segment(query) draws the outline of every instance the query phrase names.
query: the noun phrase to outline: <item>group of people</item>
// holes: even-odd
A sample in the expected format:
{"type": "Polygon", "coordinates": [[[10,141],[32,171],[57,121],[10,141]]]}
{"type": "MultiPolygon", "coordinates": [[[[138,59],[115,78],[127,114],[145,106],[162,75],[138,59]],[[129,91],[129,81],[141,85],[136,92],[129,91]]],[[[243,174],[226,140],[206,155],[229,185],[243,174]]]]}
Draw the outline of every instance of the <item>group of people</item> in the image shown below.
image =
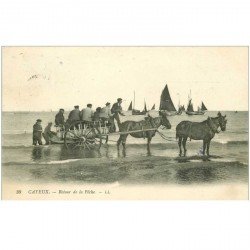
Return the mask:
{"type": "MultiPolygon", "coordinates": [[[[114,103],[111,108],[111,103],[107,102],[104,107],[97,107],[95,111],[92,108],[92,104],[87,104],[87,107],[81,110],[80,111],[79,105],[74,106],[74,109],[70,112],[66,121],[64,115],[64,109],[61,108],[55,117],[55,126],[64,129],[69,125],[73,123],[78,121],[82,121],[86,124],[90,124],[92,122],[100,122],[105,123],[105,122],[111,126],[115,126],[113,118],[117,118],[118,114],[122,115],[122,98],[118,98],[116,103],[114,103]]],[[[42,120],[38,118],[36,122],[33,126],[33,145],[38,145],[36,144],[42,145],[42,134],[47,144],[49,144],[49,134],[51,130],[52,122],[48,123],[48,124],[43,132],[42,125],[41,126],[42,120]]]]}

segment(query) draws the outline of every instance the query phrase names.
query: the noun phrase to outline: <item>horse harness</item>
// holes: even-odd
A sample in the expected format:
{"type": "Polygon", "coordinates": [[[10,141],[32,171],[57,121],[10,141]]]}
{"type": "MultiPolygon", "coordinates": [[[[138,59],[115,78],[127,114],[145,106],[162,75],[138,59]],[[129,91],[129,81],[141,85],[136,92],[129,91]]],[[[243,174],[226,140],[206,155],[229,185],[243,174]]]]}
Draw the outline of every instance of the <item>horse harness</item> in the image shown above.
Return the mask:
{"type": "MultiPolygon", "coordinates": [[[[213,133],[219,133],[220,132],[217,127],[216,129],[211,126],[209,122],[207,122],[207,123],[209,127],[213,133]]],[[[214,123],[210,117],[210,121],[214,124],[214,123]]]]}
{"type": "MultiPolygon", "coordinates": [[[[214,133],[218,133],[221,132],[217,129],[214,129],[210,124],[208,121],[207,124],[210,130],[214,133]]],[[[190,142],[191,140],[191,134],[192,122],[190,122],[188,129],[188,134],[187,132],[189,139],[190,137],[190,142]]],[[[213,123],[213,122],[211,119],[210,121],[213,123]]]]}
{"type": "MultiPolygon", "coordinates": [[[[146,137],[146,132],[148,131],[144,131],[143,124],[143,122],[147,123],[145,125],[149,124],[148,123],[148,121],[146,120],[139,122],[139,126],[141,126],[141,128],[144,140],[146,137]]],[[[153,121],[153,118],[151,117],[149,117],[149,122],[152,127],[155,128],[156,126],[153,121]]],[[[156,130],[157,132],[157,127],[156,130]]]]}

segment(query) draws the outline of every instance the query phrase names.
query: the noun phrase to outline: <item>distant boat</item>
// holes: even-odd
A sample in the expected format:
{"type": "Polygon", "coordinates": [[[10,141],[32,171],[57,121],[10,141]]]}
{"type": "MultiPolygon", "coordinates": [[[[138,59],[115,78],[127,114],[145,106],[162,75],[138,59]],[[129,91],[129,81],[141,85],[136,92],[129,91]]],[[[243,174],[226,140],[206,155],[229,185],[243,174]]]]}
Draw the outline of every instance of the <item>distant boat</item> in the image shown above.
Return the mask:
{"type": "Polygon", "coordinates": [[[166,85],[162,92],[160,100],[160,109],[161,111],[165,111],[168,115],[175,115],[177,114],[176,109],[174,105],[170,96],[170,95],[167,84],[166,85]]]}
{"type": "Polygon", "coordinates": [[[140,110],[137,110],[133,108],[133,102],[131,101],[129,106],[127,110],[128,111],[130,111],[132,115],[137,115],[141,113],[140,110]]]}
{"type": "Polygon", "coordinates": [[[191,115],[203,115],[205,114],[205,110],[207,110],[203,102],[201,103],[204,105],[205,109],[204,111],[201,106],[201,109],[199,106],[198,109],[199,110],[195,111],[194,112],[192,100],[190,97],[188,104],[186,112],[186,114],[191,115]]]}
{"type": "Polygon", "coordinates": [[[148,112],[145,100],[144,101],[144,109],[139,113],[142,115],[144,115],[148,112]]]}
{"type": "Polygon", "coordinates": [[[184,105],[179,105],[178,112],[177,110],[177,115],[181,115],[184,110],[185,112],[185,108],[184,105]]]}
{"type": "Polygon", "coordinates": [[[154,104],[151,109],[151,110],[155,110],[155,104],[154,104]]]}
{"type": "Polygon", "coordinates": [[[235,113],[238,113],[238,111],[235,111],[235,113]]]}
{"type": "Polygon", "coordinates": [[[203,102],[202,101],[201,108],[202,111],[207,111],[207,109],[203,102]]]}
{"type": "Polygon", "coordinates": [[[137,110],[133,108],[133,102],[131,101],[127,111],[129,111],[130,115],[137,115],[141,114],[140,110],[137,110]]]}
{"type": "Polygon", "coordinates": [[[128,111],[132,111],[133,109],[132,104],[132,100],[128,108],[128,111]]]}
{"type": "Polygon", "coordinates": [[[145,99],[144,102],[144,107],[143,111],[142,111],[135,109],[135,91],[134,94],[134,102],[132,101],[131,100],[130,104],[128,108],[128,111],[132,111],[132,115],[145,115],[148,111],[147,109],[145,99]]]}

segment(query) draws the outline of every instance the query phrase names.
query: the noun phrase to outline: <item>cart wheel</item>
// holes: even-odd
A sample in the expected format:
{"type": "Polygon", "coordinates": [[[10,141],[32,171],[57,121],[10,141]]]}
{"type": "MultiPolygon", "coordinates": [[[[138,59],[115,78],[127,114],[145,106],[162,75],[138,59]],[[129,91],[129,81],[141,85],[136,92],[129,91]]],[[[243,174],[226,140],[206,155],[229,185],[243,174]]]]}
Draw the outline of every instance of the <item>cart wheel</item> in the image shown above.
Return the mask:
{"type": "Polygon", "coordinates": [[[102,136],[98,129],[93,127],[92,125],[85,127],[83,121],[78,121],[80,122],[73,122],[65,132],[64,137],[64,144],[66,148],[77,149],[86,149],[91,150],[97,148],[98,150],[101,146],[102,142],[102,136]]]}

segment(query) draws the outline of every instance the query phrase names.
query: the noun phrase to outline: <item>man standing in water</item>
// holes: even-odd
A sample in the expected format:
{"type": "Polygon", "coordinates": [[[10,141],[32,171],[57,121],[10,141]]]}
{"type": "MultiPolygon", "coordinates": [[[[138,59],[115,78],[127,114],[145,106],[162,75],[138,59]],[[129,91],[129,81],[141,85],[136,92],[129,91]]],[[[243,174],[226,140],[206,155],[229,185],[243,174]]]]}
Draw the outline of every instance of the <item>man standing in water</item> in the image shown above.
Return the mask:
{"type": "Polygon", "coordinates": [[[36,147],[37,143],[40,145],[42,145],[42,128],[41,124],[42,120],[41,119],[37,119],[36,123],[33,126],[33,145],[35,145],[36,147]]]}
{"type": "Polygon", "coordinates": [[[52,133],[51,130],[52,122],[49,122],[45,129],[44,130],[43,134],[42,134],[44,138],[46,143],[44,144],[49,145],[50,143],[50,134],[52,133]]]}

